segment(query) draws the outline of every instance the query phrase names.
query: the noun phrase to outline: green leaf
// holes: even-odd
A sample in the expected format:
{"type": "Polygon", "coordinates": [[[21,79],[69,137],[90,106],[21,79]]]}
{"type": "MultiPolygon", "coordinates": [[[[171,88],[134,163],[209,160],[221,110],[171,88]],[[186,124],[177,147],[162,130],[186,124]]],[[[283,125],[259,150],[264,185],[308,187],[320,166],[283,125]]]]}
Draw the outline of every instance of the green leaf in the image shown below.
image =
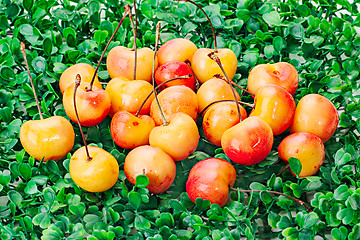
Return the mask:
{"type": "Polygon", "coordinates": [[[149,182],[149,180],[147,176],[145,175],[138,175],[136,178],[136,183],[135,185],[140,188],[144,188],[148,186],[149,182]]]}
{"type": "Polygon", "coordinates": [[[36,185],[35,181],[31,180],[27,183],[27,185],[24,190],[25,193],[30,195],[38,193],[37,185],[36,185]]]}
{"type": "Polygon", "coordinates": [[[32,171],[30,165],[26,163],[21,163],[18,167],[18,169],[21,175],[25,180],[29,180],[30,179],[32,175],[32,171]]]}
{"type": "Polygon", "coordinates": [[[135,209],[139,209],[142,201],[141,200],[141,196],[138,192],[132,191],[130,191],[128,195],[129,202],[131,206],[135,209]]]}
{"type": "Polygon", "coordinates": [[[5,66],[0,66],[0,77],[6,80],[15,79],[15,74],[13,69],[8,66],[4,65],[5,66]]]}
{"type": "Polygon", "coordinates": [[[46,165],[49,171],[56,175],[60,176],[60,171],[58,166],[56,162],[52,160],[48,160],[47,162],[46,160],[46,165]]]}
{"type": "Polygon", "coordinates": [[[275,26],[279,26],[281,25],[281,21],[279,13],[276,11],[271,11],[273,12],[266,13],[262,16],[265,22],[270,25],[275,26]]]}
{"type": "Polygon", "coordinates": [[[355,240],[360,239],[360,227],[359,225],[355,225],[352,230],[348,237],[349,237],[349,240],[355,240]]]}
{"type": "Polygon", "coordinates": [[[15,204],[15,205],[19,207],[21,203],[23,200],[23,199],[20,193],[14,190],[10,190],[7,195],[8,195],[9,198],[11,202],[15,204]]]}
{"type": "Polygon", "coordinates": [[[52,42],[50,38],[45,38],[43,42],[43,48],[45,53],[49,56],[51,55],[52,51],[52,42]]]}
{"type": "Polygon", "coordinates": [[[337,200],[346,200],[350,194],[348,190],[348,186],[346,185],[340,185],[339,187],[335,189],[334,194],[334,198],[337,200]]]}
{"type": "Polygon", "coordinates": [[[24,0],[23,3],[24,8],[29,12],[31,9],[33,5],[34,0],[24,0]]]}
{"type": "Polygon", "coordinates": [[[47,66],[45,58],[41,57],[35,57],[37,58],[33,59],[32,64],[31,62],[32,66],[37,73],[41,73],[45,71],[47,66]]]}
{"type": "Polygon", "coordinates": [[[351,155],[348,153],[344,153],[346,152],[342,149],[339,149],[336,153],[335,157],[334,160],[335,158],[335,163],[337,166],[341,166],[345,164],[351,160],[351,155]]]}
{"type": "Polygon", "coordinates": [[[108,32],[106,31],[97,30],[96,32],[95,30],[94,37],[95,40],[99,45],[105,41],[108,34],[108,32]]]}
{"type": "Polygon", "coordinates": [[[275,51],[279,53],[286,47],[285,42],[281,36],[276,36],[275,38],[274,36],[273,42],[273,46],[275,51]]]}
{"type": "Polygon", "coordinates": [[[69,211],[73,214],[77,216],[82,217],[85,215],[86,205],[82,202],[74,204],[73,204],[69,206],[69,211]]]}
{"type": "Polygon", "coordinates": [[[249,187],[251,188],[249,189],[256,190],[267,190],[269,189],[262,184],[258,182],[252,182],[249,187]]]}
{"type": "Polygon", "coordinates": [[[342,220],[343,224],[347,225],[351,223],[353,220],[354,219],[353,210],[349,208],[344,208],[346,209],[343,209],[339,212],[337,213],[336,217],[340,220],[342,220]]]}
{"type": "Polygon", "coordinates": [[[137,215],[136,217],[135,215],[135,219],[134,224],[136,229],[140,230],[144,229],[148,229],[152,226],[151,225],[150,221],[141,215],[137,215]]]}
{"type": "Polygon", "coordinates": [[[182,32],[183,34],[187,34],[195,30],[196,28],[197,30],[197,25],[191,22],[186,22],[182,27],[182,32]]]}
{"type": "Polygon", "coordinates": [[[289,160],[288,160],[291,171],[298,176],[300,173],[302,168],[302,164],[301,164],[300,160],[299,160],[296,158],[290,157],[289,160]]]}
{"type": "Polygon", "coordinates": [[[331,235],[334,239],[335,240],[345,240],[347,239],[348,231],[343,225],[342,227],[338,228],[333,228],[331,231],[331,235]]]}
{"type": "Polygon", "coordinates": [[[44,229],[45,228],[46,228],[51,224],[51,220],[50,215],[48,212],[41,212],[34,217],[32,221],[34,225],[39,226],[44,229]]]}
{"type": "Polygon", "coordinates": [[[302,217],[304,218],[302,227],[305,228],[310,228],[316,224],[319,220],[319,219],[318,215],[314,212],[310,212],[312,213],[306,214],[302,217]]]}

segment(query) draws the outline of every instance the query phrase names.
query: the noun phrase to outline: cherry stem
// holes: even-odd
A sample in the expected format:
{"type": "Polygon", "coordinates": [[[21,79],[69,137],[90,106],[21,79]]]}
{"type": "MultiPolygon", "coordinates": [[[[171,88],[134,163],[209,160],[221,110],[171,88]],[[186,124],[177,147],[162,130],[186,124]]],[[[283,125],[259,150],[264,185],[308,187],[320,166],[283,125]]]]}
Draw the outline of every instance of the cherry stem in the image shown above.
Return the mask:
{"type": "Polygon", "coordinates": [[[80,74],[77,74],[76,77],[74,89],[73,101],[74,103],[74,109],[78,125],[79,126],[82,137],[84,144],[87,156],[86,162],[90,162],[92,159],[89,153],[87,144],[82,127],[80,123],[80,122],[77,109],[76,100],[76,95],[77,89],[80,85],[81,81],[81,77],[80,74]]]}
{"type": "MultiPolygon", "coordinates": [[[[223,100],[219,100],[212,102],[205,107],[201,112],[200,115],[202,116],[208,108],[217,103],[222,102],[235,102],[235,100],[227,99],[221,99],[223,100]]],[[[250,107],[254,107],[254,105],[253,104],[245,103],[247,102],[237,101],[237,103],[245,105],[250,107]]]]}
{"type": "MultiPolygon", "coordinates": [[[[193,75],[190,74],[186,75],[170,79],[165,81],[161,83],[155,87],[155,91],[161,87],[162,86],[169,82],[176,80],[183,79],[188,79],[192,77],[192,76],[193,75]]],[[[153,92],[154,91],[150,92],[141,105],[135,115],[137,118],[140,113],[141,109],[142,109],[146,102],[150,97],[153,93],[153,92]]]]}
{"type": "Polygon", "coordinates": [[[248,193],[257,192],[262,192],[264,191],[273,194],[281,195],[286,197],[294,201],[303,206],[307,209],[307,212],[312,212],[312,210],[306,203],[299,199],[285,194],[280,192],[269,190],[244,190],[236,188],[230,188],[233,190],[240,192],[248,193]]]}
{"type": "Polygon", "coordinates": [[[282,168],[278,174],[275,176],[279,176],[291,166],[288,164],[286,166],[282,168]]]}
{"type": "MultiPolygon", "coordinates": [[[[256,95],[251,93],[248,91],[248,90],[242,87],[233,81],[231,81],[231,84],[235,86],[241,90],[247,93],[248,93],[254,97],[256,95]]],[[[226,81],[226,80],[224,76],[220,74],[215,74],[214,77],[217,78],[222,79],[226,81]]]]}
{"type": "Polygon", "coordinates": [[[117,27],[110,38],[100,58],[97,66],[94,73],[91,81],[89,87],[86,88],[87,91],[92,91],[92,89],[95,79],[95,77],[97,73],[100,66],[102,60],[109,46],[115,35],[119,29],[124,20],[126,16],[126,15],[130,13],[130,8],[128,4],[125,6],[124,7],[125,11],[122,18],[119,22],[118,26],[117,27]]]}
{"type": "Polygon", "coordinates": [[[134,42],[133,49],[132,49],[134,52],[134,71],[134,75],[133,79],[136,80],[136,76],[137,62],[137,19],[136,4],[135,0],[133,0],[134,9],[135,13],[135,25],[134,22],[133,17],[130,10],[129,15],[129,16],[131,24],[133,29],[134,37],[134,42]]]}
{"type": "Polygon", "coordinates": [[[21,51],[24,58],[26,67],[30,81],[34,96],[38,110],[40,118],[41,119],[43,119],[43,116],[41,111],[40,106],[36,92],[35,88],[31,75],[29,68],[28,63],[26,56],[25,45],[22,41],[21,44],[21,51]]]}
{"type": "Polygon", "coordinates": [[[218,52],[217,47],[217,43],[215,31],[210,19],[204,10],[196,3],[191,0],[172,0],[175,1],[180,1],[189,2],[196,6],[199,9],[203,12],[207,19],[211,27],[212,33],[213,33],[214,43],[214,52],[216,53],[218,52]]]}
{"type": "Polygon", "coordinates": [[[163,126],[166,126],[170,123],[168,122],[167,122],[164,114],[162,110],[158,99],[156,90],[155,85],[155,64],[158,47],[159,38],[160,34],[160,29],[161,25],[160,22],[159,22],[156,27],[156,34],[155,47],[153,63],[152,73],[152,77],[153,91],[157,105],[159,109],[161,118],[162,118],[163,124],[163,126]]]}
{"type": "Polygon", "coordinates": [[[232,91],[234,98],[234,99],[236,102],[237,109],[240,121],[240,122],[242,121],[240,109],[239,104],[238,104],[236,95],[235,90],[223,67],[220,58],[213,52],[212,52],[207,56],[216,62],[222,71],[232,91]]]}

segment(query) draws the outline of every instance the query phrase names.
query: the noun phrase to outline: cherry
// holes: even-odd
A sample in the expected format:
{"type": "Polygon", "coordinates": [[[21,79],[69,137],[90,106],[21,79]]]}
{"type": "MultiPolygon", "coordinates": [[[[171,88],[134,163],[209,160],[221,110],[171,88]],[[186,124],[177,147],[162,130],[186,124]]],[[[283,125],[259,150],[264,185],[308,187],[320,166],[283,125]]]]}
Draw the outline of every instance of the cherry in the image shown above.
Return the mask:
{"type": "MultiPolygon", "coordinates": [[[[111,49],[108,54],[106,62],[108,71],[111,78],[116,78],[123,77],[134,81],[134,74],[135,58],[133,50],[122,46],[118,46],[111,49]]],[[[137,68],[136,77],[135,79],[140,80],[144,80],[151,83],[152,63],[152,58],[155,52],[148,48],[142,48],[137,50],[137,60],[136,64],[137,68]]],[[[157,60],[155,68],[157,68],[157,60]]]]}
{"type": "Polygon", "coordinates": [[[255,101],[255,109],[251,112],[250,116],[258,116],[268,123],[272,129],[274,136],[283,133],[292,123],[295,112],[295,102],[291,94],[284,88],[278,85],[272,84],[266,84],[260,88],[256,93],[254,103],[255,101]]]}
{"type": "Polygon", "coordinates": [[[195,203],[196,198],[200,197],[200,198],[209,200],[212,203],[217,203],[221,208],[225,206],[228,200],[229,192],[229,187],[233,186],[236,179],[236,172],[234,167],[230,163],[225,160],[217,158],[209,158],[200,161],[194,165],[189,174],[186,184],[186,191],[190,199],[195,203]]]}
{"type": "Polygon", "coordinates": [[[80,77],[77,77],[75,84],[73,96],[75,114],[83,140],[84,146],[76,150],[70,159],[69,168],[70,175],[73,180],[78,186],[87,191],[92,192],[100,192],[105,191],[111,188],[116,182],[119,176],[119,166],[117,160],[109,153],[103,149],[95,146],[88,146],[81,126],[77,110],[76,95],[77,90],[80,85],[80,77]]]}
{"type": "Polygon", "coordinates": [[[92,157],[89,160],[87,157],[85,146],[80,148],[75,151],[70,160],[69,169],[70,175],[74,182],[80,187],[85,190],[89,192],[102,192],[107,190],[111,188],[116,182],[118,178],[119,174],[119,168],[118,163],[114,156],[109,153],[103,149],[95,146],[88,146],[89,155],[92,157]]]}
{"type": "MultiPolygon", "coordinates": [[[[91,91],[87,90],[89,86],[89,83],[82,82],[79,87],[76,97],[78,106],[77,107],[81,125],[88,127],[96,125],[100,123],[105,119],[109,112],[111,103],[109,94],[104,90],[102,88],[100,89],[94,86],[91,91]]],[[[66,89],[63,95],[63,105],[67,115],[72,121],[77,122],[76,115],[74,109],[73,94],[75,86],[75,82],[66,89]]]]}
{"type": "MultiPolygon", "coordinates": [[[[182,112],[187,114],[195,120],[197,119],[198,107],[198,101],[195,93],[189,88],[185,86],[181,85],[172,86],[165,89],[158,94],[158,98],[160,106],[163,111],[166,120],[168,122],[172,115],[178,112],[182,112]]],[[[157,126],[163,124],[163,119],[162,121],[160,110],[156,103],[155,98],[151,104],[150,111],[150,115],[154,120],[157,126]]]]}
{"type": "Polygon", "coordinates": [[[62,74],[59,81],[59,85],[61,93],[64,93],[67,87],[75,82],[77,74],[81,75],[81,80],[90,83],[95,75],[93,85],[102,90],[102,86],[98,79],[97,73],[96,75],[95,72],[95,68],[90,65],[86,63],[79,63],[74,65],[73,65],[66,69],[62,74]]]}
{"type": "Polygon", "coordinates": [[[197,147],[200,138],[197,126],[195,122],[191,117],[184,113],[179,112],[172,115],[167,125],[158,126],[153,128],[150,133],[149,140],[151,146],[159,147],[167,153],[176,161],[184,160],[194,152],[197,147]]]}
{"type": "Polygon", "coordinates": [[[150,132],[155,126],[155,122],[151,117],[147,115],[137,116],[130,113],[126,111],[118,111],[113,117],[111,121],[110,127],[110,131],[113,139],[115,143],[119,146],[123,148],[129,149],[133,149],[136,147],[143,145],[149,145],[149,138],[150,132]]]}
{"type": "Polygon", "coordinates": [[[302,168],[299,177],[305,177],[313,175],[317,172],[322,165],[325,157],[325,153],[324,146],[321,139],[316,135],[312,133],[306,132],[298,132],[290,135],[283,139],[279,145],[278,148],[279,157],[287,162],[291,157],[296,158],[301,161],[302,168]]]}
{"type": "Polygon", "coordinates": [[[216,35],[210,19],[206,13],[199,5],[194,2],[190,0],[174,0],[177,1],[182,1],[189,2],[195,5],[199,9],[201,10],[206,17],[211,27],[213,33],[214,45],[214,49],[205,48],[201,48],[196,51],[193,56],[191,60],[191,65],[195,75],[199,82],[203,83],[214,77],[214,76],[219,74],[225,76],[222,70],[215,61],[209,58],[209,54],[214,54],[221,60],[223,69],[230,80],[233,78],[236,72],[237,66],[237,58],[235,54],[232,50],[224,48],[220,49],[217,48],[216,35]]]}
{"type": "Polygon", "coordinates": [[[317,94],[308,94],[300,99],[296,108],[294,118],[290,128],[290,133],[301,132],[311,132],[315,134],[320,137],[323,142],[328,141],[334,133],[337,127],[339,120],[339,116],[337,111],[335,107],[332,102],[325,97],[321,95],[317,94]]]}
{"type": "Polygon", "coordinates": [[[20,141],[26,152],[31,156],[40,161],[41,160],[46,161],[51,159],[55,161],[59,160],[66,156],[70,152],[74,145],[75,135],[72,125],[68,120],[60,116],[53,116],[43,120],[43,118],[32,78],[29,69],[25,51],[25,44],[21,41],[21,50],[25,61],[26,67],[34,95],[37,107],[39,112],[40,120],[31,120],[27,121],[21,125],[19,135],[20,141]]]}
{"type": "MultiPolygon", "coordinates": [[[[177,61],[169,61],[171,62],[167,62],[159,67],[158,68],[155,73],[155,80],[158,85],[168,80],[179,77],[187,75],[191,75],[193,74],[191,67],[187,64],[183,62],[177,61]]],[[[177,85],[184,85],[190,88],[194,91],[196,90],[196,82],[195,78],[192,76],[190,78],[186,79],[181,79],[173,81],[166,83],[164,87],[161,88],[163,89],[166,87],[177,85]]]]}
{"type": "MultiPolygon", "coordinates": [[[[111,101],[110,114],[111,118],[116,112],[124,110],[129,112],[135,114],[141,105],[147,97],[153,90],[153,86],[149,82],[142,80],[129,80],[125,78],[114,78],[110,80],[105,89],[108,93],[110,97],[111,101]]],[[[149,114],[150,110],[150,106],[154,96],[152,95],[145,103],[140,113],[141,115],[149,114]]]]}
{"type": "MultiPolygon", "coordinates": [[[[210,142],[218,146],[221,146],[221,139],[224,132],[235,125],[240,122],[239,116],[237,111],[237,107],[235,102],[228,101],[224,102],[219,102],[212,105],[207,109],[204,115],[203,119],[203,123],[202,125],[205,136],[210,142]]],[[[240,105],[241,115],[241,119],[244,120],[247,116],[246,110],[240,105]]]]}
{"type": "Polygon", "coordinates": [[[131,183],[135,185],[136,181],[136,177],[140,175],[145,175],[149,178],[149,183],[147,187],[150,193],[159,194],[165,191],[170,187],[173,182],[175,178],[176,172],[176,167],[175,163],[171,157],[165,152],[161,149],[153,146],[145,145],[146,146],[141,146],[134,149],[129,152],[125,159],[124,166],[124,171],[127,178],[131,183]]]}
{"type": "Polygon", "coordinates": [[[179,38],[175,38],[177,39],[172,39],[164,43],[159,49],[157,54],[158,60],[160,66],[168,62],[175,61],[180,61],[182,62],[191,61],[192,58],[197,49],[198,49],[194,43],[187,39],[179,38]]]}
{"type": "Polygon", "coordinates": [[[233,161],[242,165],[252,165],[256,164],[260,162],[266,158],[270,152],[273,144],[273,134],[271,128],[265,121],[260,118],[256,116],[251,116],[227,130],[224,133],[221,140],[221,145],[226,155],[233,161]]]}
{"type": "MultiPolygon", "coordinates": [[[[212,78],[201,85],[197,92],[197,97],[199,108],[199,112],[203,111],[207,106],[213,102],[221,100],[234,100],[234,98],[232,90],[230,85],[225,81],[219,78],[212,78]]],[[[240,100],[239,93],[235,92],[237,99],[240,100]]]]}
{"type": "Polygon", "coordinates": [[[292,95],[296,92],[298,85],[299,79],[297,71],[294,66],[286,62],[280,62],[272,64],[260,64],[254,67],[250,72],[248,78],[248,89],[250,93],[255,94],[259,88],[266,84],[274,84],[279,85],[283,87],[292,95]]]}

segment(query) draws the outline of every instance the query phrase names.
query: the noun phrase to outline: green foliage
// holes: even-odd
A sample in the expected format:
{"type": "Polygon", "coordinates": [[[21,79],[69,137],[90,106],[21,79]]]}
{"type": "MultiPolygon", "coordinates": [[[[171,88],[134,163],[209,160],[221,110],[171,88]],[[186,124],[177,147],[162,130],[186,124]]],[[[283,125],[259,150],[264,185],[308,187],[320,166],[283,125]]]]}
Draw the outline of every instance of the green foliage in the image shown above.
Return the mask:
{"type": "MultiPolygon", "coordinates": [[[[238,70],[234,80],[245,87],[249,70],[257,64],[281,61],[290,62],[296,67],[300,75],[299,87],[295,96],[296,101],[308,93],[319,93],[332,101],[340,113],[339,127],[332,139],[325,143],[326,155],[324,164],[315,176],[302,178],[296,177],[286,171],[276,176],[285,165],[276,154],[277,146],[284,136],[280,135],[275,138],[273,150],[265,160],[257,165],[248,167],[236,165],[237,177],[235,188],[255,190],[246,194],[235,189],[231,191],[229,203],[223,208],[206,200],[198,199],[192,204],[185,191],[185,183],[188,172],[197,161],[213,155],[228,160],[222,152],[202,138],[196,152],[188,159],[177,163],[177,176],[172,187],[166,193],[156,196],[150,194],[146,188],[148,181],[147,176],[138,176],[135,187],[127,181],[122,167],[127,151],[116,146],[112,140],[109,130],[109,117],[97,127],[84,128],[88,141],[102,147],[113,154],[120,164],[120,178],[113,188],[103,193],[87,193],[74,184],[68,172],[70,153],[64,160],[43,162],[36,161],[25,152],[20,143],[18,136],[21,124],[27,120],[39,118],[20,48],[20,41],[24,41],[27,47],[26,53],[30,69],[45,116],[57,115],[66,116],[62,104],[58,81],[61,74],[67,67],[80,62],[96,65],[105,46],[123,14],[123,7],[128,1],[106,1],[2,0],[0,4],[0,218],[0,239],[7,239],[191,239],[252,239],[269,238],[290,239],[311,239],[318,237],[325,239],[360,239],[360,152],[359,134],[360,130],[360,82],[359,74],[360,36],[357,31],[360,26],[359,1],[331,0],[294,1],[215,0],[207,1],[197,1],[209,15],[217,33],[218,48],[231,48],[238,57],[238,70]],[[297,202],[282,195],[270,194],[269,189],[300,199],[312,208],[313,212],[307,212],[305,207],[297,202]]],[[[203,14],[189,3],[166,0],[138,0],[138,47],[154,46],[156,22],[162,21],[161,43],[178,36],[192,40],[198,47],[212,47],[214,43],[210,28],[203,14]]],[[[130,19],[125,19],[109,48],[119,45],[133,46],[130,19]]],[[[99,75],[102,82],[110,81],[104,61],[100,64],[99,75]]],[[[296,158],[290,161],[290,169],[297,175],[302,168],[296,158]]],[[[74,124],[77,135],[73,151],[80,147],[82,143],[78,127],[74,124]]],[[[253,98],[245,95],[242,100],[251,102],[253,98]]]]}

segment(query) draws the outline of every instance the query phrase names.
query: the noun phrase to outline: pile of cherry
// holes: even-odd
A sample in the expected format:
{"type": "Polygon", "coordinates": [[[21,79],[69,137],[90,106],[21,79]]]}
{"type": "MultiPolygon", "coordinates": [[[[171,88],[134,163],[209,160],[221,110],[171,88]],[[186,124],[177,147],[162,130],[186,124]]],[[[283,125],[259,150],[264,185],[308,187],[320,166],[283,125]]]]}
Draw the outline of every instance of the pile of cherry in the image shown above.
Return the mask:
{"type": "MultiPolygon", "coordinates": [[[[252,111],[248,114],[242,105],[239,94],[231,80],[236,73],[237,57],[230,49],[216,49],[199,48],[189,40],[177,38],[166,42],[155,52],[149,48],[137,49],[136,58],[134,49],[118,46],[109,51],[106,61],[107,69],[111,78],[104,91],[93,67],[84,63],[75,64],[64,71],[59,81],[60,90],[63,95],[63,104],[67,115],[75,123],[88,127],[97,125],[109,115],[112,119],[110,129],[114,142],[122,148],[131,150],[125,158],[124,171],[128,180],[135,185],[137,176],[146,175],[149,180],[148,188],[150,193],[158,194],[167,190],[175,179],[176,169],[175,161],[186,160],[197,148],[200,136],[196,121],[199,115],[203,117],[202,128],[208,141],[222,148],[224,152],[235,164],[250,165],[257,164],[266,158],[272,149],[274,136],[290,130],[290,135],[283,139],[278,148],[279,157],[285,161],[295,157],[301,162],[302,168],[298,176],[303,177],[314,175],[323,163],[325,157],[324,142],[330,139],[337,127],[339,119],[336,107],[326,98],[317,94],[310,94],[303,97],[296,106],[293,96],[298,86],[298,73],[292,65],[285,62],[257,65],[249,73],[246,92],[254,97],[254,104],[250,104],[252,111]],[[156,91],[152,82],[154,76],[156,91]]],[[[73,148],[75,135],[72,125],[65,117],[55,116],[45,119],[27,121],[21,126],[20,140],[27,153],[38,160],[46,161],[51,159],[56,161],[65,157],[73,148]]],[[[119,175],[119,166],[117,160],[109,153],[98,147],[87,145],[83,134],[84,146],[76,150],[72,155],[69,168],[70,174],[75,183],[86,191],[99,192],[109,190],[116,182],[119,175]]],[[[193,202],[198,196],[223,206],[227,203],[230,187],[235,183],[236,171],[232,164],[225,160],[214,158],[199,161],[190,172],[186,186],[186,191],[193,202]]]]}

